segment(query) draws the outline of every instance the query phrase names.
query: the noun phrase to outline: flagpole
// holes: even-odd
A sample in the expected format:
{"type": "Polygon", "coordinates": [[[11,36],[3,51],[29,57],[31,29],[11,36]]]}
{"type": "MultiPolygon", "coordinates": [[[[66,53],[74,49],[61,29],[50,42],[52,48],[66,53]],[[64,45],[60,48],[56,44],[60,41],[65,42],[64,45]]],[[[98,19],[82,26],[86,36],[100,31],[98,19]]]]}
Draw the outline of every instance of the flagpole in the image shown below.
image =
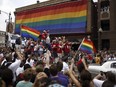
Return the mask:
{"type": "Polygon", "coordinates": [[[79,47],[78,46],[78,50],[79,50],[82,44],[85,39],[84,37],[79,47]]]}

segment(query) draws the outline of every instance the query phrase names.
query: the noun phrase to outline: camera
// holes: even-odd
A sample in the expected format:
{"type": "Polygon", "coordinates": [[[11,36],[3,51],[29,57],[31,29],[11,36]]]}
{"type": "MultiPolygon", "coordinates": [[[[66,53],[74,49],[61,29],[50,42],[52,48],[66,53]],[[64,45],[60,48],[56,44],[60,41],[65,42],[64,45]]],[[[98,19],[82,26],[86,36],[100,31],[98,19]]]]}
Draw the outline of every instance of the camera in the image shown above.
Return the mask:
{"type": "Polygon", "coordinates": [[[104,72],[102,71],[100,71],[101,76],[105,75],[104,74],[104,72]]]}
{"type": "Polygon", "coordinates": [[[100,71],[101,76],[106,75],[106,72],[100,71]]]}

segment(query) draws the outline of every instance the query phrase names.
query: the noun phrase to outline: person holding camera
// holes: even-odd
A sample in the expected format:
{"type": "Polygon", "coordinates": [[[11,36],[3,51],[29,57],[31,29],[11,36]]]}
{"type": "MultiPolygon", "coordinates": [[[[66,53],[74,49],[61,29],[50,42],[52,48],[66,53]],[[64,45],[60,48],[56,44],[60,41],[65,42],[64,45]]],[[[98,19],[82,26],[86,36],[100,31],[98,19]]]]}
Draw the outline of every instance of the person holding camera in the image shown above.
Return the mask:
{"type": "Polygon", "coordinates": [[[94,84],[95,87],[116,87],[116,79],[114,73],[110,72],[112,71],[104,72],[101,71],[100,74],[99,73],[96,77],[95,76],[93,80],[94,84]]]}

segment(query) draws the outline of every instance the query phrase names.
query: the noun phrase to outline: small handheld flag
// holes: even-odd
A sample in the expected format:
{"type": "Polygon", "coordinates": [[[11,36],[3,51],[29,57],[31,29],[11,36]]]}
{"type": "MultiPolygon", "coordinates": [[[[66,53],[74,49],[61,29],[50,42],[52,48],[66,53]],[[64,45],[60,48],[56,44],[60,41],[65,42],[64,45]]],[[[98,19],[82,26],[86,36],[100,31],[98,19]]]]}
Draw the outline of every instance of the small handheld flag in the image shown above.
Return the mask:
{"type": "Polygon", "coordinates": [[[35,40],[37,40],[40,34],[40,32],[32,28],[26,27],[28,26],[21,25],[21,35],[22,37],[33,38],[35,40]]]}
{"type": "Polygon", "coordinates": [[[84,38],[82,41],[82,42],[79,47],[78,50],[82,51],[88,54],[91,54],[96,52],[96,50],[93,43],[90,39],[84,38]]]}

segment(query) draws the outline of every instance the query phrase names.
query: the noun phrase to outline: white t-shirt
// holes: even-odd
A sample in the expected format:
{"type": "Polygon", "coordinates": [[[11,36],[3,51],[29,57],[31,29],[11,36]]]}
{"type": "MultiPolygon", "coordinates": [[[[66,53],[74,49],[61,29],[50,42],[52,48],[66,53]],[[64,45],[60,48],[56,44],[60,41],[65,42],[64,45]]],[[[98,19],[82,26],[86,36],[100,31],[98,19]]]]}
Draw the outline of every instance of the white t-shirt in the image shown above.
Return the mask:
{"type": "Polygon", "coordinates": [[[102,85],[104,81],[103,80],[93,79],[94,87],[102,87],[102,85]]]}
{"type": "Polygon", "coordinates": [[[11,69],[14,75],[13,81],[17,80],[16,79],[16,74],[15,73],[18,67],[20,66],[21,60],[19,60],[17,59],[16,61],[11,64],[8,68],[11,69]]]}
{"type": "Polygon", "coordinates": [[[63,62],[63,67],[62,71],[64,72],[70,69],[69,68],[69,67],[67,63],[65,62],[63,62]]]}
{"type": "Polygon", "coordinates": [[[24,72],[24,71],[23,67],[18,67],[16,71],[16,76],[20,75],[19,74],[24,72]]]}
{"type": "Polygon", "coordinates": [[[47,35],[46,42],[47,43],[49,44],[50,42],[50,37],[48,36],[47,35]]]}
{"type": "Polygon", "coordinates": [[[34,46],[34,51],[37,51],[39,46],[38,45],[38,44],[34,46]]]}
{"type": "Polygon", "coordinates": [[[26,59],[26,63],[24,64],[29,64],[32,68],[34,64],[34,60],[32,59],[31,58],[29,63],[26,59]]]}

